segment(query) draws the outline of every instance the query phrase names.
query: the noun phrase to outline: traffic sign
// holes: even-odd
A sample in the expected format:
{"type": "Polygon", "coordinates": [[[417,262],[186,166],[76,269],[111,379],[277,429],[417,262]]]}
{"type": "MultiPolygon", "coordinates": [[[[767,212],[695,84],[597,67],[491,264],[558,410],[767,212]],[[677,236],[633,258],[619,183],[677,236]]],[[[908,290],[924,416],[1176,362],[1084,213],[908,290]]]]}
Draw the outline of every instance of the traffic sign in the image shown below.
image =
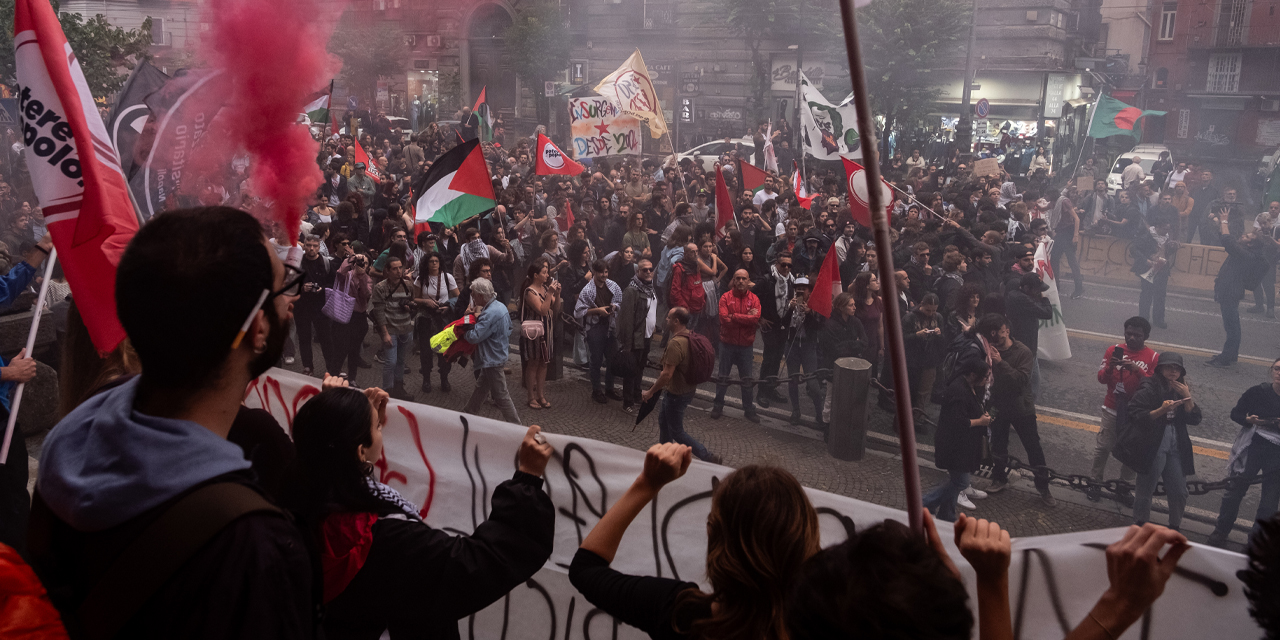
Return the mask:
{"type": "Polygon", "coordinates": [[[985,118],[989,115],[990,105],[988,99],[984,98],[978,100],[975,106],[975,115],[979,118],[985,118]]]}

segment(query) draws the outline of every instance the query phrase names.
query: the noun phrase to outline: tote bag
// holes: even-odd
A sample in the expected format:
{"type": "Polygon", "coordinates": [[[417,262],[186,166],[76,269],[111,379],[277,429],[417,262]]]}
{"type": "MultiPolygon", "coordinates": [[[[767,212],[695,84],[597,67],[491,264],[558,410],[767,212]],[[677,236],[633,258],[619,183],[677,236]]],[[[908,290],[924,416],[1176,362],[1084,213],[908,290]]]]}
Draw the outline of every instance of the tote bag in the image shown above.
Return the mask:
{"type": "Polygon", "coordinates": [[[355,298],[349,294],[350,282],[350,274],[346,276],[341,290],[335,287],[325,289],[325,300],[322,310],[323,314],[335,322],[343,324],[349,323],[354,310],[355,298]]]}

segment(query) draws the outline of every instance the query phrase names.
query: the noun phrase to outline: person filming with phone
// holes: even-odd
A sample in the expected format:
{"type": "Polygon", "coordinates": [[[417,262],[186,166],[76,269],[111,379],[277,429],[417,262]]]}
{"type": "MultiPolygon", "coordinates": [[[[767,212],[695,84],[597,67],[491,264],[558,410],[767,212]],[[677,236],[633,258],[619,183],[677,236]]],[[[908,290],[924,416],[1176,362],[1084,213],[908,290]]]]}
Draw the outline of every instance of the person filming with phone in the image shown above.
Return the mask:
{"type": "MultiPolygon", "coordinates": [[[[1252,480],[1261,472],[1264,477],[1254,526],[1250,536],[1255,539],[1261,528],[1261,524],[1276,513],[1280,499],[1280,357],[1269,368],[1269,380],[1245,391],[1231,412],[1231,419],[1243,427],[1236,440],[1228,464],[1229,475],[1244,481],[1252,480]]],[[[1206,543],[1218,547],[1225,547],[1228,536],[1235,522],[1242,500],[1250,485],[1241,482],[1228,488],[1223,495],[1216,526],[1206,543]]]]}
{"type": "Polygon", "coordinates": [[[1188,494],[1186,477],[1195,473],[1193,453],[1187,427],[1200,424],[1203,414],[1192,396],[1181,354],[1166,352],[1159,354],[1154,375],[1143,379],[1137,391],[1127,403],[1125,421],[1112,455],[1138,473],[1133,508],[1134,522],[1140,526],[1149,521],[1152,498],[1157,482],[1163,481],[1168,503],[1168,528],[1179,530],[1188,494]]]}

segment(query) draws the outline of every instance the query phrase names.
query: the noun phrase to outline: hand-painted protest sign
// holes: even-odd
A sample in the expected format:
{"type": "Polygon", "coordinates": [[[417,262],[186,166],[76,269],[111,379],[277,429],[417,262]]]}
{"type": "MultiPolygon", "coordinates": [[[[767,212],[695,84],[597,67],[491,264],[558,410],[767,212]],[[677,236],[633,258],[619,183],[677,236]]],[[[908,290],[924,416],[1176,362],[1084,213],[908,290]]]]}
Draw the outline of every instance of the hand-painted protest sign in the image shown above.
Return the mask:
{"type": "MultiPolygon", "coordinates": [[[[551,559],[531,579],[487,608],[459,622],[461,636],[492,639],[599,638],[641,639],[647,636],[591,606],[568,582],[567,568],[583,539],[641,471],[645,454],[633,449],[587,439],[546,433],[556,452],[546,470],[544,487],[556,508],[555,544],[551,559]]],[[[488,518],[492,488],[515,472],[515,453],[526,430],[514,425],[441,408],[392,400],[383,434],[383,458],[375,463],[378,478],[418,505],[427,525],[452,532],[469,533],[488,518]]],[[[1015,539],[1009,586],[1012,606],[1026,640],[1061,639],[1069,628],[1080,623],[1109,584],[1103,547],[1123,537],[1123,528],[1015,539]]],[[[713,484],[733,470],[696,461],[683,478],[667,486],[627,530],[612,566],[625,573],[670,577],[697,582],[709,590],[705,577],[706,523],[713,484]]],[[[1235,572],[1246,565],[1242,555],[1197,545],[1182,557],[1175,575],[1149,613],[1149,637],[1169,640],[1258,637],[1262,634],[1247,613],[1247,605],[1235,572]]],[[[318,391],[319,380],[274,368],[249,386],[244,404],[269,410],[289,432],[298,408],[318,391]]],[[[823,547],[842,542],[846,534],[840,517],[851,518],[859,531],[889,518],[905,522],[905,512],[811,489],[806,492],[819,512],[823,547]]],[[[954,548],[951,525],[939,521],[939,534],[973,594],[975,587],[973,571],[954,548]]],[[[1139,622],[1127,637],[1138,637],[1139,622]]]]}
{"type": "Polygon", "coordinates": [[[614,155],[640,155],[642,145],[640,122],[636,117],[624,114],[616,103],[605,97],[572,98],[568,101],[569,117],[572,139],[572,153],[576,159],[590,158],[614,155]]]}
{"type": "Polygon", "coordinates": [[[1064,360],[1072,357],[1067,331],[1061,305],[1057,278],[1051,267],[1050,258],[1053,240],[1047,242],[1038,244],[1034,258],[1037,272],[1044,283],[1050,287],[1043,294],[1050,302],[1053,314],[1051,319],[1040,321],[1038,336],[1038,356],[1047,360],[1064,360]]]}

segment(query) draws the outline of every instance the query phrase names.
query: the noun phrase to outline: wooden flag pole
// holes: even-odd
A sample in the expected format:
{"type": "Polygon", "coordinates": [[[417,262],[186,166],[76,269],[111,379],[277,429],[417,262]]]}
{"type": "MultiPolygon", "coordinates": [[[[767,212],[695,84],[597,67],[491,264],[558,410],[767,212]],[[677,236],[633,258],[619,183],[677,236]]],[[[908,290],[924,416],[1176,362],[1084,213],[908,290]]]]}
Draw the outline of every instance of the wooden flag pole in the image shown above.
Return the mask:
{"type": "MultiPolygon", "coordinates": [[[[873,121],[869,105],[865,72],[862,61],[853,0],[840,0],[840,5],[846,50],[850,69],[861,149],[863,155],[868,197],[880,277],[882,299],[888,302],[884,306],[886,326],[902,327],[900,308],[896,303],[898,296],[886,208],[882,195],[881,179],[873,121]]],[[[896,401],[896,417],[902,460],[907,514],[911,528],[917,535],[923,535],[922,497],[903,337],[901,331],[886,331],[888,362],[892,369],[896,401]]]]}
{"type": "MultiPolygon", "coordinates": [[[[55,263],[57,259],[57,251],[56,247],[51,250],[45,265],[44,276],[34,310],[31,327],[26,345],[25,354],[29,359],[31,357],[43,312],[51,275],[55,263]]],[[[12,400],[6,429],[0,449],[0,465],[4,465],[8,457],[12,438],[14,434],[18,412],[26,383],[19,383],[12,400]]],[[[20,464],[27,464],[24,459],[20,464]]]]}

